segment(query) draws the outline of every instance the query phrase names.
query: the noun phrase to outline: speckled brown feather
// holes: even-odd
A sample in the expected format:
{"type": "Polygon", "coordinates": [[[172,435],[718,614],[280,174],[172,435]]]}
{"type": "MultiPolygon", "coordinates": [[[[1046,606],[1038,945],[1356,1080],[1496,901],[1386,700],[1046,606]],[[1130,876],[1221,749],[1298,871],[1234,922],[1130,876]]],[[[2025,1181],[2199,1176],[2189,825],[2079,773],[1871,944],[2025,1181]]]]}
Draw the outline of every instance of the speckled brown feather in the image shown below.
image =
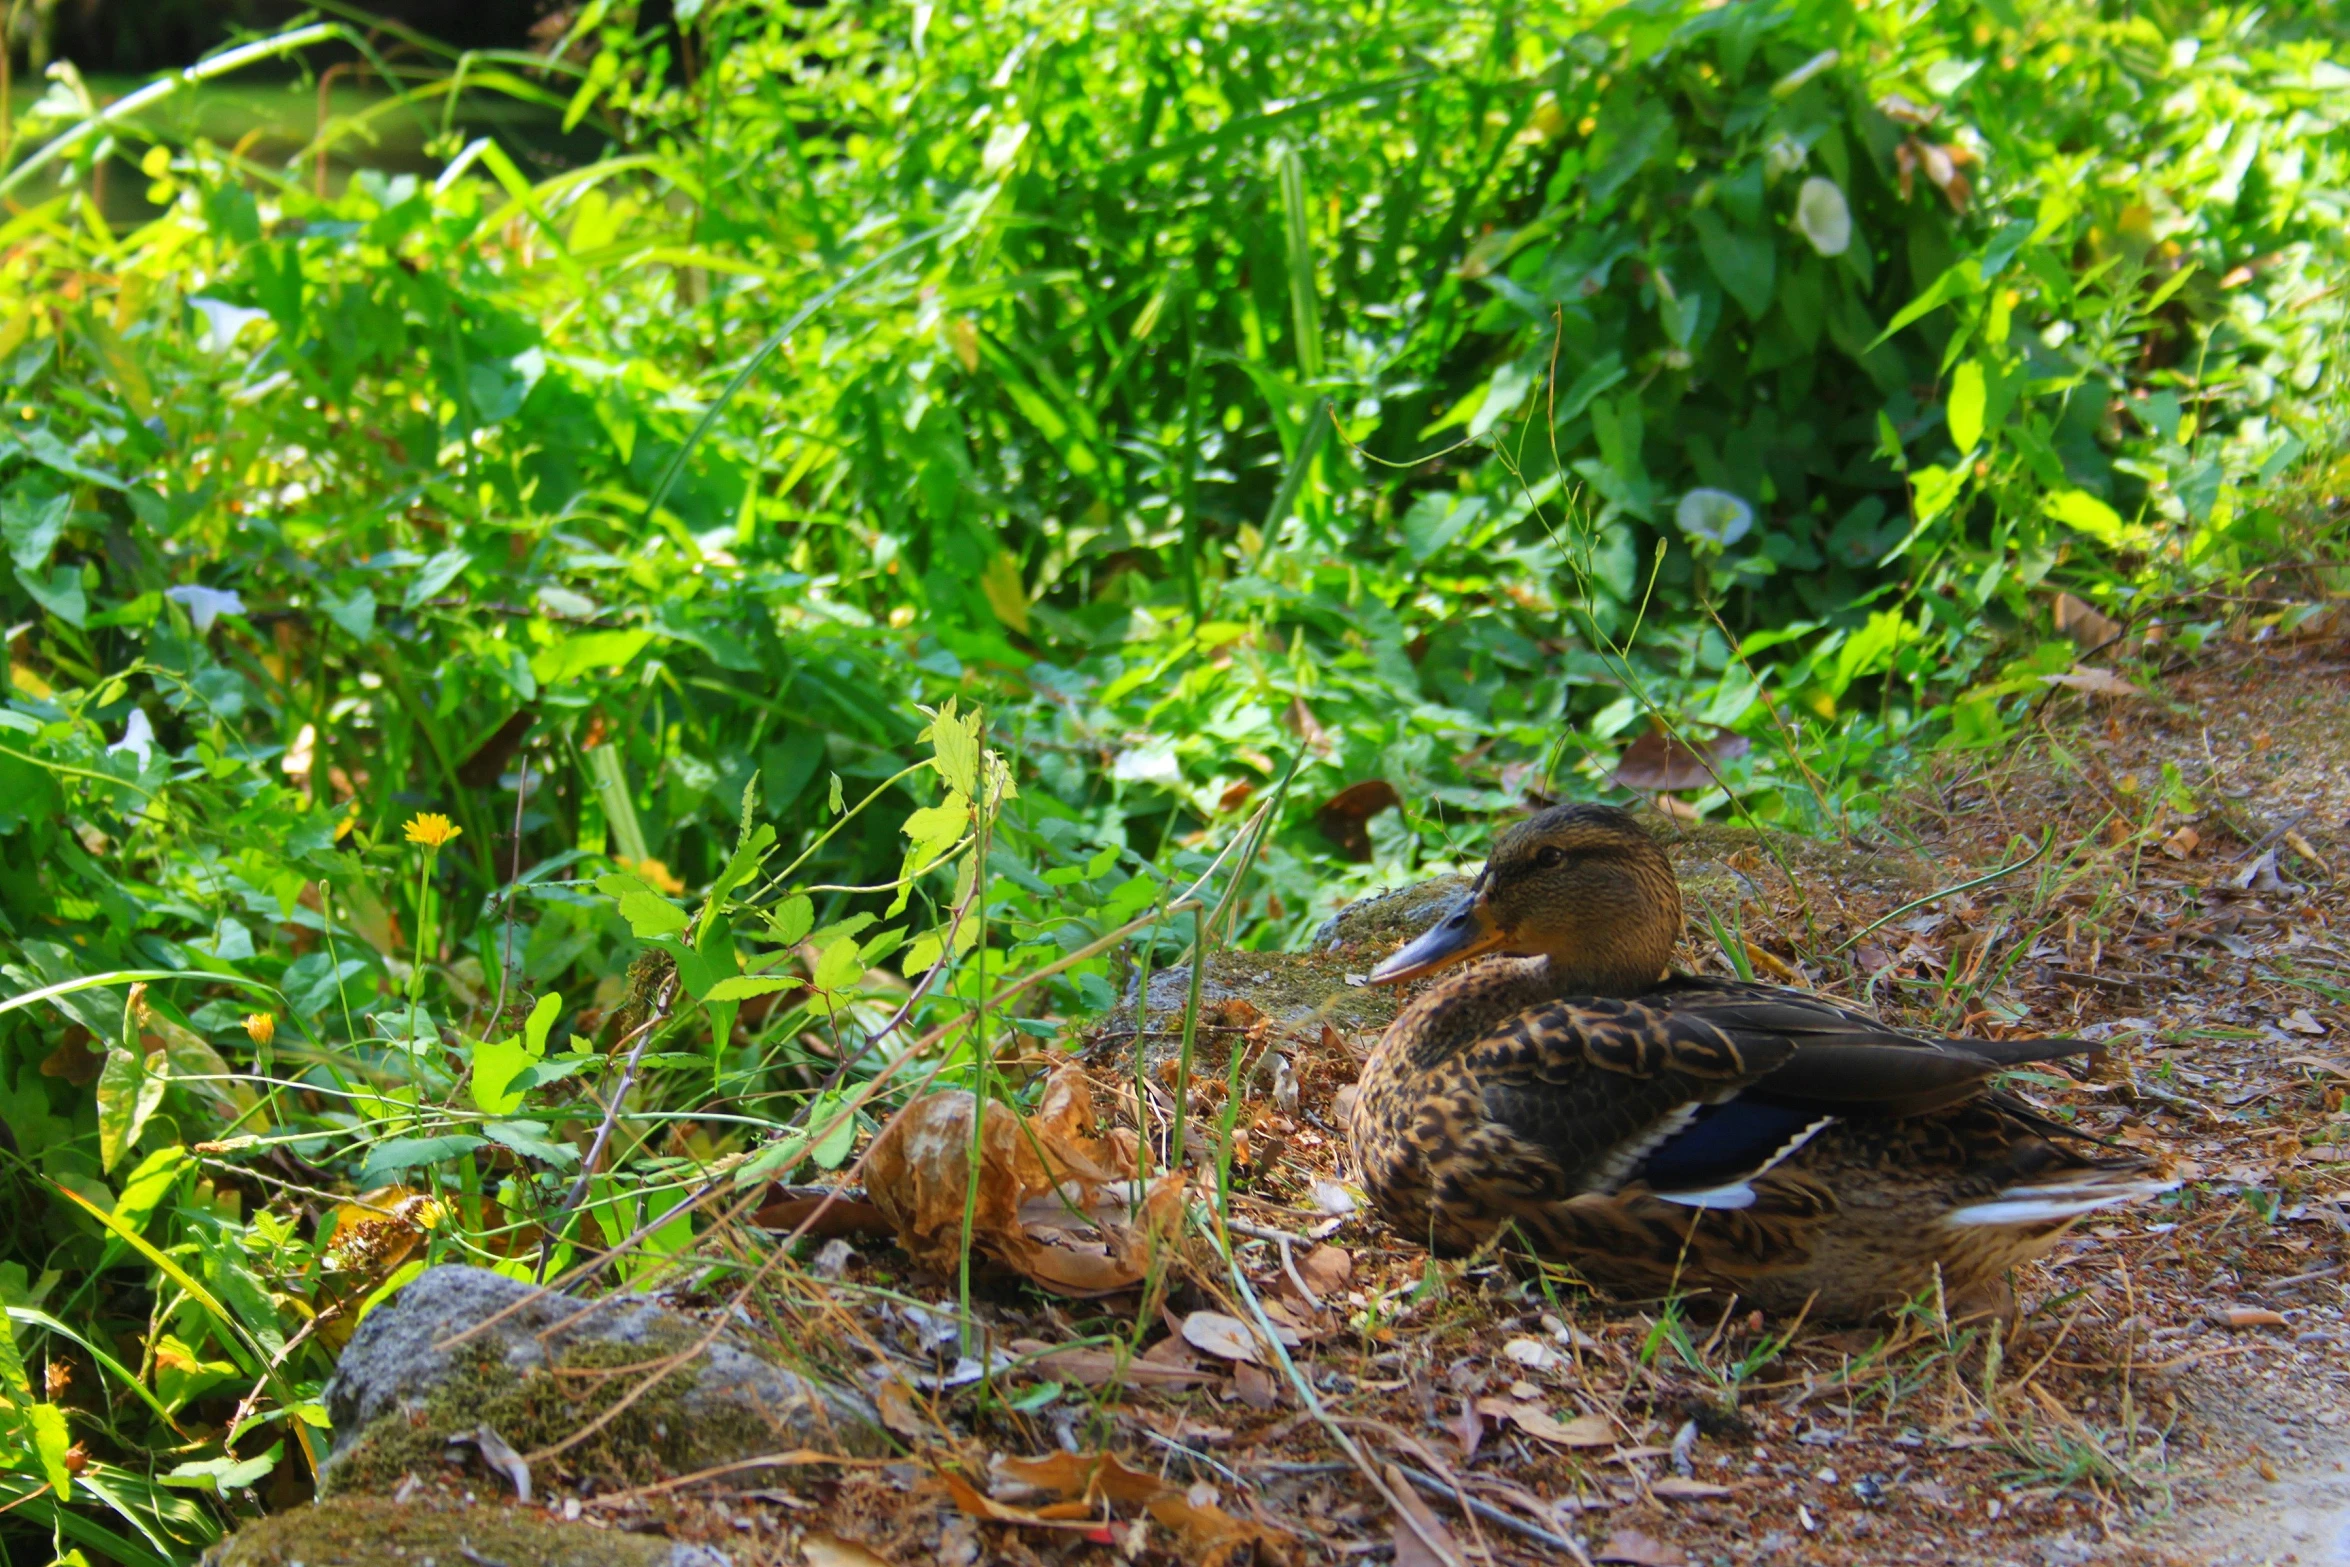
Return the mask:
{"type": "Polygon", "coordinates": [[[1507,1230],[1614,1294],[1649,1298],[1677,1291],[1731,1292],[1766,1309],[1859,1320],[1940,1285],[1954,1299],[1993,1288],[2007,1268],[2047,1249],[2072,1219],[1953,1225],[1953,1211],[2052,1183],[2088,1191],[2111,1179],[2117,1202],[2156,1188],[2143,1159],[2090,1159],[2062,1142],[2047,1122],[1986,1086],[2000,1068],[2086,1049],[2076,1041],[1970,1042],[1919,1039],[1800,991],[1660,975],[1680,922],[1679,898],[1663,856],[1623,813],[1580,806],[1538,817],[1504,837],[1477,888],[1510,947],[1540,955],[1488,957],[1433,985],[1403,1010],[1365,1066],[1348,1125],[1366,1188],[1397,1230],[1442,1252],[1467,1252],[1507,1230]],[[1640,1160],[1703,1109],[1743,1094],[1817,1109],[1833,1123],[1747,1180],[1752,1204],[1727,1210],[1671,1201],[1634,1179],[1640,1160]],[[1577,846],[1547,879],[1524,863],[1545,844],[1577,846]]]}

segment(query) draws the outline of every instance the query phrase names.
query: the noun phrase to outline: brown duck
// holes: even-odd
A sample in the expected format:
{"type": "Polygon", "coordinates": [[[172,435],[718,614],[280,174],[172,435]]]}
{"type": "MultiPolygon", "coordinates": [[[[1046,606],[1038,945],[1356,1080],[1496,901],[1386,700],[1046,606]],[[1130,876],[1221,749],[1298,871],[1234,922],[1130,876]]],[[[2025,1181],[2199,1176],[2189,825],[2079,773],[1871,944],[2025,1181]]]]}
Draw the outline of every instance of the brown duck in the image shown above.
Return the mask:
{"type": "Polygon", "coordinates": [[[1676,1292],[1730,1293],[1767,1310],[1858,1321],[1942,1288],[1954,1312],[2011,1309],[2003,1274],[2049,1247],[2083,1213],[2156,1195],[2174,1185],[2148,1160],[2110,1153],[1990,1085],[1999,1071],[2089,1051],[2080,1039],[1946,1040],[1915,1036],[1801,990],[1668,973],[1684,914],[1671,863],[1629,814],[1582,803],[1552,808],[1506,831],[1465,897],[1371,975],[1390,984],[1482,958],[1418,996],[1394,1021],[1367,1063],[1348,1120],[1365,1187],[1395,1227],[1443,1252],[1467,1252],[1506,1232],[1620,1297],[1657,1298],[1676,1292]]]}

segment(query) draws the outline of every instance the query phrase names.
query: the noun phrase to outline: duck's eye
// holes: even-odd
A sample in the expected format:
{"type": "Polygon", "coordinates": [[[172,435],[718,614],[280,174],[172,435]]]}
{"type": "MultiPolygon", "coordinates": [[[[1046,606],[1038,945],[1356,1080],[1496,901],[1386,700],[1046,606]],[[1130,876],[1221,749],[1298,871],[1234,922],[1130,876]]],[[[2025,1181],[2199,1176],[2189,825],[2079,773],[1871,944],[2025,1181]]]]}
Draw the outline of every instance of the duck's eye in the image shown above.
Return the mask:
{"type": "Polygon", "coordinates": [[[1565,863],[1567,856],[1563,850],[1555,846],[1546,845],[1538,849],[1533,861],[1538,869],[1555,869],[1565,863]]]}

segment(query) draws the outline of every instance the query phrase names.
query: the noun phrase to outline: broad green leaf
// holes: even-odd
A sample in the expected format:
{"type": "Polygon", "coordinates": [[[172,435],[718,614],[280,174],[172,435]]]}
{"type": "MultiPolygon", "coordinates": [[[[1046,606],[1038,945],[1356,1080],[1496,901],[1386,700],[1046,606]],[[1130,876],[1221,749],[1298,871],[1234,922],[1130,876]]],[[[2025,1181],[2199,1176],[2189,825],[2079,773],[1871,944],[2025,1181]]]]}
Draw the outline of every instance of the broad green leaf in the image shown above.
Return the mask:
{"type": "Polygon", "coordinates": [[[857,1131],[857,1117],[844,1097],[829,1093],[818,1097],[809,1111],[808,1125],[811,1135],[817,1137],[810,1150],[812,1160],[820,1169],[836,1169],[847,1157],[854,1144],[857,1131]]]}
{"type": "Polygon", "coordinates": [[[956,701],[950,697],[939,709],[930,726],[929,735],[933,746],[935,767],[953,793],[968,798],[976,795],[979,763],[979,734],[984,715],[976,708],[967,714],[958,715],[956,701]]]}
{"type": "Polygon", "coordinates": [[[689,924],[689,915],[639,878],[625,873],[611,873],[598,878],[596,886],[617,901],[621,913],[637,937],[647,939],[674,934],[689,924]]]}
{"type": "Polygon", "coordinates": [[[135,1145],[149,1119],[161,1104],[167,1084],[166,1057],[161,1051],[146,1057],[117,1045],[109,1049],[96,1086],[101,1171],[109,1174],[124,1152],[135,1145]]]}
{"type": "Polygon", "coordinates": [[[550,992],[539,997],[526,1021],[523,1038],[524,1047],[532,1057],[538,1057],[544,1053],[549,1033],[561,1011],[562,999],[560,993],[550,992]]]}
{"type": "Polygon", "coordinates": [[[1776,250],[1768,236],[1731,223],[1712,207],[1693,213],[1691,219],[1710,270],[1751,319],[1758,320],[1768,311],[1774,294],[1776,250]]]}
{"type": "Polygon", "coordinates": [[[2097,497],[2079,489],[2067,489],[2044,497],[2043,508],[2053,519],[2089,536],[2107,547],[2117,549],[2134,547],[2144,543],[2148,535],[2146,529],[2127,524],[2111,506],[2097,497]]]}
{"type": "Polygon", "coordinates": [[[156,1392],[167,1409],[176,1412],[192,1400],[217,1387],[242,1379],[242,1372],[232,1360],[207,1360],[175,1335],[165,1334],[154,1342],[152,1353],[156,1392]]]}
{"type": "Polygon", "coordinates": [[[182,1172],[190,1162],[186,1148],[175,1144],[155,1151],[142,1160],[126,1179],[114,1206],[114,1214],[124,1222],[141,1230],[157,1208],[174,1189],[182,1172]]]}
{"type": "Polygon", "coordinates": [[[161,1477],[163,1484],[178,1487],[209,1490],[224,1498],[232,1491],[250,1488],[273,1470],[283,1454],[282,1441],[256,1457],[240,1461],[228,1456],[205,1460],[183,1462],[161,1477]]]}
{"type": "Polygon", "coordinates": [[[798,987],[802,983],[796,976],[780,975],[737,975],[717,981],[703,999],[710,1002],[738,1001],[798,987]]]}
{"type": "Polygon", "coordinates": [[[570,1144],[550,1137],[542,1124],[531,1121],[499,1121],[486,1124],[482,1130],[490,1140],[526,1157],[564,1169],[576,1167],[580,1159],[579,1151],[570,1144]]]}
{"type": "Polygon", "coordinates": [[[1980,360],[1970,359],[1959,365],[1955,372],[1946,407],[1948,425],[1952,440],[1962,454],[1971,453],[1982,438],[1986,400],[1986,377],[1980,360]]]}
{"type": "Polygon", "coordinates": [[[807,896],[795,894],[778,905],[767,916],[767,932],[770,939],[782,945],[795,945],[807,937],[813,921],[813,903],[807,896]]]}
{"type": "Polygon", "coordinates": [[[542,688],[562,685],[596,669],[626,666],[652,639],[653,632],[644,630],[588,632],[574,635],[541,650],[531,660],[531,673],[542,688]]]}
{"type": "Polygon", "coordinates": [[[864,965],[859,955],[859,944],[851,937],[842,937],[823,949],[812,978],[815,988],[830,992],[841,991],[855,984],[864,974],[864,965]]]}
{"type": "Polygon", "coordinates": [[[371,1147],[358,1177],[358,1188],[366,1190],[389,1183],[391,1178],[413,1168],[468,1154],[484,1145],[480,1136],[462,1133],[391,1138],[371,1147]]]}
{"type": "Polygon", "coordinates": [[[35,1455],[48,1482],[59,1500],[71,1500],[74,1480],[66,1462],[72,1441],[65,1411],[52,1403],[33,1403],[25,1411],[34,1446],[35,1455]]]}
{"type": "Polygon", "coordinates": [[[470,1095],[476,1107],[492,1115],[508,1115],[520,1107],[526,1095],[512,1086],[516,1078],[531,1066],[544,1049],[534,1051],[520,1038],[511,1037],[501,1040],[481,1042],[472,1049],[470,1095]]]}
{"type": "Polygon", "coordinates": [[[783,1179],[808,1153],[808,1140],[804,1133],[794,1132],[768,1145],[735,1171],[733,1178],[735,1189],[740,1190],[765,1182],[783,1179]]]}
{"type": "Polygon", "coordinates": [[[0,1409],[13,1402],[22,1401],[29,1395],[31,1388],[28,1372],[13,1334],[12,1318],[0,1312],[0,1409]]]}

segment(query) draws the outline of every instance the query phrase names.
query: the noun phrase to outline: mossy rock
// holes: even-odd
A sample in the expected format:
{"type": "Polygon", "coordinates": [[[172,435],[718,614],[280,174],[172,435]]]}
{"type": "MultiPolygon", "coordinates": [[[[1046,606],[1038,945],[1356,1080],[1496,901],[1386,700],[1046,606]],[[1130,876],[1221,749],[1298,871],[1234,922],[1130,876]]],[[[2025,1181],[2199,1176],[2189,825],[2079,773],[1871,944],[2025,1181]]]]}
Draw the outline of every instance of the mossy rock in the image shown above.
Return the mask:
{"type": "Polygon", "coordinates": [[[769,1362],[731,1331],[711,1335],[706,1325],[634,1294],[586,1301],[478,1268],[448,1266],[428,1270],[368,1318],[346,1349],[326,1393],[336,1441],[321,1486],[328,1495],[389,1492],[409,1473],[431,1474],[452,1441],[486,1428],[522,1455],[570,1443],[555,1461],[561,1471],[618,1484],[639,1484],[794,1448],[863,1455],[887,1450],[871,1404],[848,1389],[769,1362]]]}
{"type": "Polygon", "coordinates": [[[711,1547],[671,1542],[664,1538],[559,1521],[534,1511],[483,1506],[447,1507],[349,1495],[275,1514],[248,1524],[206,1554],[203,1567],[480,1567],[484,1562],[500,1567],[730,1567],[730,1558],[711,1547]]]}

